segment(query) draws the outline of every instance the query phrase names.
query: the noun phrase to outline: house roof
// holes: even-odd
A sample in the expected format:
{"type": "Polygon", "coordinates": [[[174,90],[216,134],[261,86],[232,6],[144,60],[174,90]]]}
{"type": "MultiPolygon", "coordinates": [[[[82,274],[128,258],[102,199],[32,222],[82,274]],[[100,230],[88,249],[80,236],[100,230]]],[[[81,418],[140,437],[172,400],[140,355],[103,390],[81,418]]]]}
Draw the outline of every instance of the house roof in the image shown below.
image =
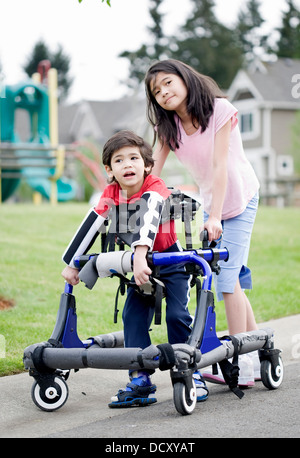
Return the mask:
{"type": "Polygon", "coordinates": [[[268,62],[262,63],[266,70],[266,72],[258,71],[253,72],[249,71],[248,74],[250,78],[264,98],[266,100],[275,100],[285,102],[289,101],[292,102],[296,100],[292,95],[292,86],[293,88],[292,77],[297,74],[300,74],[300,59],[285,59],[281,58],[274,62],[268,62]]]}
{"type": "Polygon", "coordinates": [[[59,137],[59,143],[64,144],[70,143],[74,140],[70,137],[71,125],[73,120],[76,112],[78,108],[78,104],[76,103],[77,104],[67,105],[59,105],[58,110],[59,137]]]}
{"type": "Polygon", "coordinates": [[[300,79],[300,59],[296,59],[280,58],[273,62],[255,62],[246,70],[241,70],[237,75],[229,91],[231,100],[235,100],[238,89],[239,91],[239,81],[243,81],[244,86],[247,79],[250,91],[256,97],[266,102],[281,103],[291,103],[300,106],[300,98],[295,98],[292,90],[296,83],[292,78],[299,74],[299,81],[300,79]]]}
{"type": "Polygon", "coordinates": [[[125,97],[121,99],[109,101],[94,101],[92,100],[82,101],[72,105],[59,107],[59,134],[61,143],[69,143],[75,140],[75,136],[82,121],[84,116],[88,111],[90,116],[98,124],[98,141],[105,141],[118,130],[127,129],[135,130],[138,134],[143,135],[146,123],[146,100],[139,97],[125,97]],[[83,111],[83,105],[85,108],[85,114],[83,111]]]}

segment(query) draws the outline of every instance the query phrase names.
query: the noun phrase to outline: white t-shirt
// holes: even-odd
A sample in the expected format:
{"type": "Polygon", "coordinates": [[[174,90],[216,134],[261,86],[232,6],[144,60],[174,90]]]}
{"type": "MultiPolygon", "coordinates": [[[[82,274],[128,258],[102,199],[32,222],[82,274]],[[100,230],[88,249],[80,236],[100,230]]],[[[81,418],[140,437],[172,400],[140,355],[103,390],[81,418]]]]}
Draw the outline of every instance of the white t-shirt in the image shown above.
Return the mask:
{"type": "Polygon", "coordinates": [[[181,124],[180,118],[175,114],[181,136],[179,143],[179,148],[174,151],[180,161],[188,170],[199,187],[205,210],[209,215],[210,211],[212,196],[213,170],[213,158],[215,138],[216,133],[231,119],[232,123],[228,156],[228,177],[227,188],[223,206],[222,219],[229,219],[242,213],[259,188],[259,183],[254,171],[244,152],[237,117],[237,109],[226,99],[216,97],[214,111],[209,120],[209,124],[205,131],[201,134],[201,127],[198,131],[191,135],[186,134],[181,124]]]}

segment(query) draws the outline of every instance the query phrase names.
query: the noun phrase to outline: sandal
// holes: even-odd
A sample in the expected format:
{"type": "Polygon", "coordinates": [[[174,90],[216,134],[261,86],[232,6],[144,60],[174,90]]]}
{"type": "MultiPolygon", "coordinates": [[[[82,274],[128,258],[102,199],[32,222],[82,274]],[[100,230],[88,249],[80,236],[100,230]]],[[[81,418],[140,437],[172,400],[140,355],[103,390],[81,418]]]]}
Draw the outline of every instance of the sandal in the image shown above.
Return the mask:
{"type": "Polygon", "coordinates": [[[127,407],[136,406],[147,406],[158,401],[154,396],[156,390],[156,386],[151,383],[150,377],[147,372],[139,371],[129,373],[131,382],[127,384],[126,389],[124,390],[119,390],[117,394],[111,398],[112,403],[108,404],[111,408],[127,407]]]}
{"type": "Polygon", "coordinates": [[[204,379],[198,370],[197,372],[194,372],[193,377],[195,384],[196,388],[197,402],[202,402],[208,399],[209,391],[207,387],[204,379]]]}
{"type": "Polygon", "coordinates": [[[128,383],[125,390],[119,390],[116,396],[111,397],[112,402],[108,404],[109,407],[114,408],[126,407],[137,406],[146,406],[151,404],[157,402],[157,398],[150,396],[155,393],[156,389],[156,385],[139,386],[133,383],[128,383]]]}

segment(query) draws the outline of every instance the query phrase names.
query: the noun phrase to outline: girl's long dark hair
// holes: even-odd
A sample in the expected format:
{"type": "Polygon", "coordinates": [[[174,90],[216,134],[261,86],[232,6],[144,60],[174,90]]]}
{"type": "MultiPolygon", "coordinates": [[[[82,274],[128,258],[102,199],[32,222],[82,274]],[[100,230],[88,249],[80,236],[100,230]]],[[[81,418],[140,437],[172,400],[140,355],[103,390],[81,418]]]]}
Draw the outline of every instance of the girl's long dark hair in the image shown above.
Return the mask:
{"type": "Polygon", "coordinates": [[[146,75],[145,81],[147,100],[147,119],[154,128],[154,135],[153,146],[157,139],[167,144],[173,150],[179,147],[178,137],[180,141],[178,129],[174,117],[175,112],[164,110],[157,102],[151,90],[150,84],[156,77],[159,72],[170,74],[174,74],[181,77],[186,86],[188,91],[187,104],[187,111],[191,116],[194,127],[200,126],[203,133],[208,125],[209,119],[213,112],[215,98],[221,98],[225,97],[215,81],[211,78],[205,75],[200,74],[196,70],[184,63],[173,59],[160,61],[153,64],[149,69],[146,75]]]}

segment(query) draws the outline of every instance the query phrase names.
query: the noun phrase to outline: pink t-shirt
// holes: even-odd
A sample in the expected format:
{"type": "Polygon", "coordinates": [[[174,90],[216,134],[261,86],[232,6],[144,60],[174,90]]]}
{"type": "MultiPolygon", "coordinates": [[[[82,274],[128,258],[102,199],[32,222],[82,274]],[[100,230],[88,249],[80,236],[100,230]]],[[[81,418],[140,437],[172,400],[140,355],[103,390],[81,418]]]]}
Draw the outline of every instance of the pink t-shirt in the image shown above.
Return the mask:
{"type": "Polygon", "coordinates": [[[193,135],[187,135],[183,128],[179,117],[176,117],[181,135],[181,142],[179,142],[179,148],[175,150],[175,154],[181,162],[189,171],[199,188],[205,211],[209,214],[211,205],[212,195],[213,169],[213,158],[215,138],[216,133],[231,119],[232,123],[228,156],[228,177],[227,188],[223,208],[222,219],[229,219],[242,213],[259,188],[259,183],[254,171],[244,152],[237,117],[237,109],[226,99],[216,97],[214,111],[210,118],[208,128],[201,134],[201,127],[193,135]]]}

